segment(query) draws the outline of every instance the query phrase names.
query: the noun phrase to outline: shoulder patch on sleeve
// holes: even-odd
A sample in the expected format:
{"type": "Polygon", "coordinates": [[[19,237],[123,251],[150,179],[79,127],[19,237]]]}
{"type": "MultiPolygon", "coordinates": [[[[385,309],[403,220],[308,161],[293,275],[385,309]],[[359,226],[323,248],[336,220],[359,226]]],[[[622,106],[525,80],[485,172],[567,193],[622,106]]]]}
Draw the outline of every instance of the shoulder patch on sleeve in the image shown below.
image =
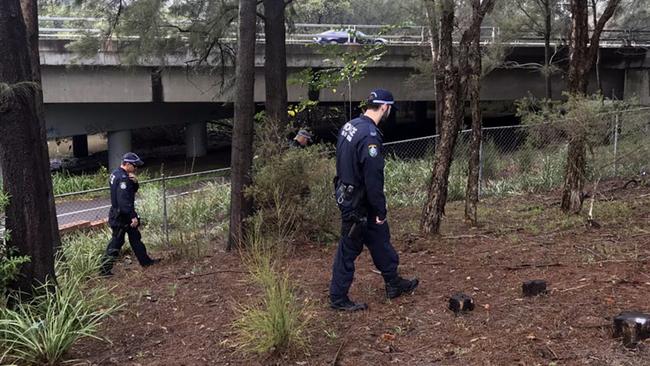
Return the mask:
{"type": "Polygon", "coordinates": [[[124,181],[120,183],[120,188],[124,190],[125,189],[127,188],[127,183],[124,181]]]}
{"type": "Polygon", "coordinates": [[[368,146],[368,150],[369,156],[374,158],[375,157],[378,155],[378,149],[377,145],[373,144],[369,144],[368,146]]]}

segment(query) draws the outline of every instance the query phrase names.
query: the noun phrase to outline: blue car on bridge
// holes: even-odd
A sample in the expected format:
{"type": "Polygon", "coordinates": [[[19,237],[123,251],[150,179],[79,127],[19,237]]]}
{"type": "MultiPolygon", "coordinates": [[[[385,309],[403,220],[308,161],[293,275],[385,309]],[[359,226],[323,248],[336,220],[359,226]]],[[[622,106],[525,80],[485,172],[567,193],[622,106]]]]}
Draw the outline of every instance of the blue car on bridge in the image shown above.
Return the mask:
{"type": "Polygon", "coordinates": [[[388,43],[387,39],[369,36],[357,30],[350,29],[348,30],[330,30],[316,35],[314,41],[319,44],[384,44],[388,43]]]}

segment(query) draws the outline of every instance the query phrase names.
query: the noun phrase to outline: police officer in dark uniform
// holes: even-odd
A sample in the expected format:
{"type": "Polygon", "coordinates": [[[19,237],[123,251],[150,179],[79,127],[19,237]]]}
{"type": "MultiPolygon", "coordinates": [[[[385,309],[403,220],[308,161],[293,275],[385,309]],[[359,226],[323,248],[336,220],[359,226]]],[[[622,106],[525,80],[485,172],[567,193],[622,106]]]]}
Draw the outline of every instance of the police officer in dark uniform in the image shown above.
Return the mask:
{"type": "Polygon", "coordinates": [[[334,261],[330,290],[330,307],[339,310],[352,311],[368,309],[366,303],[356,303],[349,299],[348,292],[353,280],[355,260],[362,250],[364,243],[368,248],[375,266],[380,270],[386,285],[386,294],[388,298],[395,298],[404,293],[411,293],[418,286],[418,279],[408,280],[399,276],[398,271],[399,258],[390,241],[390,234],[387,219],[386,199],[384,193],[384,161],[382,149],[382,136],[377,125],[388,118],[394,103],[393,95],[388,90],[378,89],[371,93],[366,102],[367,109],[363,115],[346,123],[339,132],[336,153],[336,170],[335,187],[337,203],[341,211],[342,223],[341,237],[334,261]]]}
{"type": "Polygon", "coordinates": [[[109,224],[112,230],[112,236],[105,253],[101,270],[101,274],[105,276],[112,275],[111,270],[115,261],[118,256],[125,241],[125,235],[128,234],[131,247],[140,264],[144,267],[157,263],[160,260],[149,258],[145,247],[141,240],[141,234],[138,229],[140,222],[134,206],[135,194],[139,187],[135,173],[138,167],[142,166],[144,163],[135,153],[129,152],[124,155],[121,166],[114,171],[110,176],[109,180],[111,195],[111,207],[109,213],[109,224]]]}

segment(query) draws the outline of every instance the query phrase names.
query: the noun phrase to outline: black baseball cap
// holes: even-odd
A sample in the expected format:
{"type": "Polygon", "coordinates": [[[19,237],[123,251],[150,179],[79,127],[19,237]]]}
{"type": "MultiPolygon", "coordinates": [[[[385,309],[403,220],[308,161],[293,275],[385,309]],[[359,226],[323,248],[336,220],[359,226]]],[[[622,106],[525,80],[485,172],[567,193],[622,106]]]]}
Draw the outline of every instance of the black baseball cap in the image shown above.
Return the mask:
{"type": "Polygon", "coordinates": [[[139,167],[143,165],[144,165],[144,163],[137,154],[136,154],[132,152],[127,152],[127,153],[123,155],[123,159],[122,159],[124,163],[129,163],[135,166],[139,167]]]}
{"type": "Polygon", "coordinates": [[[374,89],[369,95],[367,99],[367,103],[372,104],[384,104],[391,105],[392,108],[397,109],[395,105],[395,101],[392,93],[385,89],[374,89]]]}

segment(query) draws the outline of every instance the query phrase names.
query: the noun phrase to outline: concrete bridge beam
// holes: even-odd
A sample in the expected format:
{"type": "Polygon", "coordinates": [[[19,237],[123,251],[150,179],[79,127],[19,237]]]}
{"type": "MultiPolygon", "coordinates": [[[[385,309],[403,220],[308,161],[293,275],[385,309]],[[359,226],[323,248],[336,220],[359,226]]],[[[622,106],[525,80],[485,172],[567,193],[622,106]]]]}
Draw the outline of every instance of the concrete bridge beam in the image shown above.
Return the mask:
{"type": "Polygon", "coordinates": [[[109,167],[110,172],[115,169],[121,165],[123,155],[127,152],[131,151],[131,142],[132,134],[131,130],[119,130],[119,131],[108,132],[108,145],[109,167]]]}
{"type": "Polygon", "coordinates": [[[195,122],[187,124],[185,131],[186,147],[186,157],[191,158],[205,156],[207,153],[207,122],[195,122]]]}

